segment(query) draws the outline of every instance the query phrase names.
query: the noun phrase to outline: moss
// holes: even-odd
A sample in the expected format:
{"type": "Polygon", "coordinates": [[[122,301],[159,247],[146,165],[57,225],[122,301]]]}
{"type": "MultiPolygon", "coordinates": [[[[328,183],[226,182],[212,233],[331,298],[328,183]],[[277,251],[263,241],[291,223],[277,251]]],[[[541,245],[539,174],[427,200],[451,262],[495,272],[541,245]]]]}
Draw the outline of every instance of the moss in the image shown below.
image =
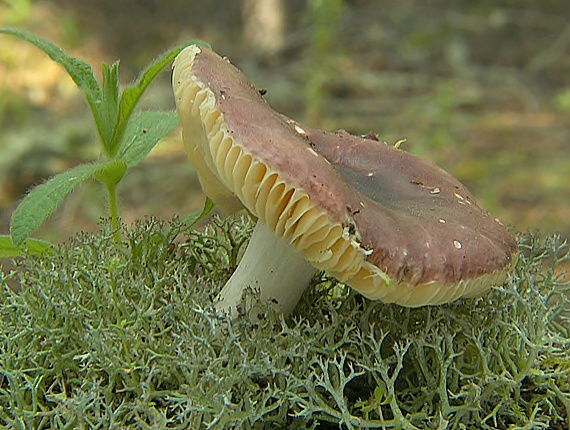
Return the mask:
{"type": "Polygon", "coordinates": [[[522,254],[508,283],[478,300],[462,300],[445,306],[410,309],[368,301],[325,276],[319,276],[290,319],[283,319],[269,303],[255,325],[242,318],[232,322],[214,313],[211,302],[233,268],[252,227],[248,222],[214,219],[202,233],[187,229],[179,222],[141,221],[126,232],[126,240],[117,245],[106,227],[97,235],[80,234],[52,255],[23,259],[16,271],[3,278],[0,338],[0,425],[15,428],[181,428],[288,428],[500,428],[567,428],[570,421],[570,344],[568,284],[563,284],[558,265],[570,256],[558,237],[543,239],[530,233],[519,238],[522,254]],[[8,277],[21,283],[21,294],[14,293],[7,286],[8,277]]]}

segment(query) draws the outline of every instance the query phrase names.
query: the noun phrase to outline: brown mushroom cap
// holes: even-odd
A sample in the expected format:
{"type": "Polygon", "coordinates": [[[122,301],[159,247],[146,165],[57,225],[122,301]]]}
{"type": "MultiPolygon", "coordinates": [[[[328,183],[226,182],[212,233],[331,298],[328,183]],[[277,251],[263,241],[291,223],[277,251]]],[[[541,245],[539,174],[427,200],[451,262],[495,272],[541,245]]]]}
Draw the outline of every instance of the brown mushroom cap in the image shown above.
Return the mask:
{"type": "MultiPolygon", "coordinates": [[[[397,294],[411,294],[408,299],[394,298],[396,302],[415,303],[449,301],[456,295],[476,296],[493,284],[502,281],[517,249],[516,242],[500,223],[477,205],[473,196],[459,181],[435,165],[370,137],[357,137],[343,131],[329,133],[303,126],[291,120],[287,120],[315,151],[327,159],[351,189],[345,195],[348,211],[356,228],[361,246],[372,251],[366,260],[380,269],[399,285],[397,294]],[[439,288],[447,284],[451,289],[439,288]]],[[[365,294],[367,290],[377,288],[377,284],[370,281],[370,270],[365,267],[347,283],[366,295],[374,297],[375,293],[365,294]]]]}
{"type": "Polygon", "coordinates": [[[411,306],[449,302],[461,296],[476,296],[503,280],[517,250],[515,241],[498,222],[477,206],[473,197],[461,183],[439,168],[410,154],[373,139],[353,136],[345,132],[328,133],[302,126],[273,111],[243,74],[226,60],[204,48],[193,45],[185,49],[175,60],[173,79],[176,101],[191,162],[195,165],[204,190],[215,202],[230,210],[244,206],[278,236],[290,243],[316,268],[327,271],[369,298],[411,306]]]}

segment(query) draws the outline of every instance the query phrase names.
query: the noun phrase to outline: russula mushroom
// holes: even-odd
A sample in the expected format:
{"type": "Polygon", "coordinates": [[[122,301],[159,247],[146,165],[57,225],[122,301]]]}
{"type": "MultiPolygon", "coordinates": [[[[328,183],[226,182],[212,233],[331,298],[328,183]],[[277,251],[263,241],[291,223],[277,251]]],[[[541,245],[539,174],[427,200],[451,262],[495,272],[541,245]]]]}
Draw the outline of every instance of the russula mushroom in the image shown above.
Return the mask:
{"type": "Polygon", "coordinates": [[[245,208],[258,219],[252,238],[238,267],[220,294],[217,307],[233,314],[245,288],[260,290],[261,299],[275,299],[286,314],[292,310],[317,270],[324,270],[370,299],[391,302],[410,307],[446,303],[461,297],[475,297],[504,280],[517,250],[516,243],[501,224],[477,206],[472,195],[458,180],[434,165],[379,141],[372,135],[357,137],[344,132],[330,133],[305,127],[272,110],[256,89],[237,68],[208,49],[193,45],[180,52],[174,63],[173,82],[176,104],[190,161],[195,167],[204,192],[216,203],[229,212],[245,208]]]}

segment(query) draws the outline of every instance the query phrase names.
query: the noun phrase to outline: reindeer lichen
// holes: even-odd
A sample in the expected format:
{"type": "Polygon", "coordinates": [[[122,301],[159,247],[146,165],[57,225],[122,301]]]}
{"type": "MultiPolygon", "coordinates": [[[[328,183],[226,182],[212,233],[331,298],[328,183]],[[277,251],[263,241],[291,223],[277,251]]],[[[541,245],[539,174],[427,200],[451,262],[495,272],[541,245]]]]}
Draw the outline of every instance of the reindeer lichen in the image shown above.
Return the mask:
{"type": "MultiPolygon", "coordinates": [[[[0,337],[0,426],[11,428],[73,428],[196,429],[200,428],[285,429],[325,428],[492,429],[539,428],[564,429],[570,426],[570,326],[569,285],[559,267],[570,259],[567,245],[558,237],[543,239],[533,233],[519,236],[521,255],[509,281],[478,300],[462,300],[443,306],[412,309],[369,301],[324,275],[317,278],[291,317],[284,319],[271,304],[256,305],[257,321],[244,318],[231,321],[215,312],[211,302],[232,271],[252,227],[247,221],[213,219],[203,232],[189,229],[180,222],[163,223],[153,220],[138,223],[125,233],[125,241],[114,243],[114,233],[104,226],[98,235],[80,234],[50,255],[24,258],[13,273],[3,276],[0,337]],[[21,291],[15,294],[7,285],[17,280],[21,291]]],[[[241,311],[248,312],[250,300],[244,301],[241,311]]]]}

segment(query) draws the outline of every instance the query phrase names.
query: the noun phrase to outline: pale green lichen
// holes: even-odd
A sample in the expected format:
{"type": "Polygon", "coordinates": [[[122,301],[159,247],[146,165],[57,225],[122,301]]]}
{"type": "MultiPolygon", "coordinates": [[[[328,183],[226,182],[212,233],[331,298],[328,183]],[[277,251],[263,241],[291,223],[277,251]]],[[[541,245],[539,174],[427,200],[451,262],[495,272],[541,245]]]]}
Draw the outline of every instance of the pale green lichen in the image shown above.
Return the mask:
{"type": "Polygon", "coordinates": [[[20,295],[3,286],[0,313],[0,426],[11,428],[132,428],[136,429],[263,428],[439,428],[462,429],[568,428],[570,417],[570,313],[567,283],[563,283],[559,264],[570,259],[567,248],[557,236],[542,240],[532,233],[519,238],[522,252],[514,272],[506,284],[478,300],[461,300],[448,305],[411,309],[369,301],[325,276],[317,278],[291,317],[284,320],[269,303],[258,316],[256,324],[245,318],[231,322],[215,313],[211,302],[231,272],[252,228],[249,222],[214,219],[203,233],[187,229],[180,223],[141,222],[128,231],[124,243],[116,244],[107,228],[97,235],[82,234],[60,248],[53,256],[25,258],[8,278],[22,286],[20,295]]]}

